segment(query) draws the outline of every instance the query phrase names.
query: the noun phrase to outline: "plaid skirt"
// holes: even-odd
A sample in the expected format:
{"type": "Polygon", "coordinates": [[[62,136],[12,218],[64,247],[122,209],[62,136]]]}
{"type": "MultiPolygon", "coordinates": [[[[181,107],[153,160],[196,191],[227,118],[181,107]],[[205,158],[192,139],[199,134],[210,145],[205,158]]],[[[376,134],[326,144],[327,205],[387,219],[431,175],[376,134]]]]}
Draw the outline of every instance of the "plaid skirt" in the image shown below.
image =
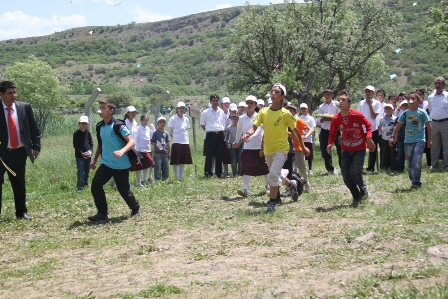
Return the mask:
{"type": "Polygon", "coordinates": [[[243,175],[256,176],[267,175],[269,172],[268,167],[265,160],[265,156],[261,157],[259,155],[260,149],[250,150],[243,149],[241,157],[241,165],[240,174],[243,175]]]}
{"type": "Polygon", "coordinates": [[[313,160],[314,158],[313,150],[314,146],[314,143],[308,142],[304,142],[305,146],[309,149],[310,153],[310,155],[309,156],[305,156],[305,160],[313,160]]]}
{"type": "Polygon", "coordinates": [[[131,167],[128,169],[131,171],[136,171],[145,169],[150,167],[154,167],[154,161],[152,157],[150,152],[140,152],[140,162],[138,165],[138,159],[132,160],[131,163],[131,167]]]}
{"type": "Polygon", "coordinates": [[[192,158],[189,144],[187,144],[173,143],[171,149],[170,165],[188,164],[192,164],[192,158]]]}

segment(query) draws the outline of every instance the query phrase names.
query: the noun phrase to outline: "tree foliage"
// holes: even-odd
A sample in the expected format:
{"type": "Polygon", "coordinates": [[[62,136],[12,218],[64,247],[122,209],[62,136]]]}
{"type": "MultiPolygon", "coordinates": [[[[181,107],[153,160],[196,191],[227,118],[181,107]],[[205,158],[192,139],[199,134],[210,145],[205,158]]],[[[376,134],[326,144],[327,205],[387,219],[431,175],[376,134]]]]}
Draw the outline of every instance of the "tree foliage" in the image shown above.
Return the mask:
{"type": "Polygon", "coordinates": [[[234,31],[233,43],[225,58],[237,69],[231,84],[232,90],[263,91],[274,83],[274,78],[287,77],[289,82],[295,84],[287,86],[290,92],[296,84],[298,88],[293,94],[298,101],[318,104],[325,88],[330,88],[337,92],[343,89],[353,90],[359,88],[359,84],[376,84],[388,79],[382,51],[392,44],[398,43],[396,18],[380,1],[370,0],[330,0],[314,2],[307,4],[300,4],[295,1],[287,1],[284,7],[270,7],[264,10],[248,6],[245,13],[240,19],[234,31]]]}
{"type": "Polygon", "coordinates": [[[16,84],[17,88],[17,97],[19,101],[24,101],[30,103],[34,109],[36,120],[42,133],[45,131],[46,124],[52,109],[59,107],[63,107],[67,100],[66,95],[66,91],[61,85],[57,77],[56,73],[49,64],[39,61],[35,56],[31,56],[22,62],[17,62],[13,65],[5,69],[5,77],[16,84]]]}
{"type": "Polygon", "coordinates": [[[434,40],[435,44],[440,47],[446,52],[448,52],[448,0],[442,0],[439,5],[430,8],[430,13],[432,20],[426,25],[427,32],[437,37],[434,40]]]}

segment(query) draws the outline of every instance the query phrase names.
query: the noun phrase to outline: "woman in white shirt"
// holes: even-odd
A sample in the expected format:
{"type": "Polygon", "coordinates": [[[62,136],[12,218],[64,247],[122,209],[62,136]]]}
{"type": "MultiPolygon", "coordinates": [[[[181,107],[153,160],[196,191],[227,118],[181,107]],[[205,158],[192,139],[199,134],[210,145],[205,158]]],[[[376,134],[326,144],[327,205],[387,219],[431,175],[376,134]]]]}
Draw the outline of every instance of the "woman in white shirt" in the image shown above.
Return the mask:
{"type": "MultiPolygon", "coordinates": [[[[136,108],[133,106],[129,106],[126,108],[126,112],[124,116],[126,126],[130,132],[130,133],[135,141],[136,137],[138,125],[137,121],[135,119],[137,112],[136,108]]],[[[135,186],[140,187],[142,186],[141,181],[141,175],[142,165],[139,158],[136,160],[132,160],[131,163],[130,171],[135,171],[136,175],[136,182],[135,186]]],[[[137,150],[135,146],[133,150],[137,152],[137,150]]]]}
{"type": "Polygon", "coordinates": [[[192,164],[192,160],[190,148],[189,143],[189,136],[187,131],[190,127],[189,119],[185,115],[185,102],[179,102],[176,106],[176,113],[169,119],[168,123],[169,133],[172,138],[171,156],[170,161],[170,165],[173,165],[173,170],[176,180],[182,181],[183,179],[184,168],[185,164],[192,164]]]}
{"type": "Polygon", "coordinates": [[[142,168],[141,181],[141,185],[149,184],[152,183],[152,169],[154,166],[154,161],[151,155],[151,145],[150,141],[155,128],[153,124],[148,124],[149,119],[147,115],[142,115],[140,118],[140,126],[138,126],[137,131],[135,136],[136,148],[137,153],[140,157],[142,168]],[[146,181],[146,177],[148,177],[148,181],[146,181]]]}

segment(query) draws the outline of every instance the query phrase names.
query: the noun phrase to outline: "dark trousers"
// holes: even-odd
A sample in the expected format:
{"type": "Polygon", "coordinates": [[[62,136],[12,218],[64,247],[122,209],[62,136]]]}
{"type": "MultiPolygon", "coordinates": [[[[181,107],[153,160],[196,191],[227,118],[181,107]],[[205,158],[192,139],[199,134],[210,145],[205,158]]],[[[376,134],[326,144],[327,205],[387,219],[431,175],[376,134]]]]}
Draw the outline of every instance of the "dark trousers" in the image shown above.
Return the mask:
{"type": "MultiPolygon", "coordinates": [[[[24,146],[15,150],[7,151],[5,156],[2,159],[5,164],[14,172],[15,172],[16,176],[13,176],[4,166],[0,161],[0,177],[4,176],[5,170],[7,173],[13,190],[15,206],[16,216],[20,216],[24,213],[27,213],[26,200],[26,195],[25,174],[27,154],[24,146]]],[[[2,200],[2,184],[0,184],[0,212],[1,214],[2,200]]]]}
{"type": "MultiPolygon", "coordinates": [[[[375,169],[375,164],[377,160],[377,156],[378,154],[377,150],[373,152],[369,152],[368,161],[368,165],[366,169],[368,171],[374,171],[375,169]]],[[[377,149],[378,149],[379,136],[378,131],[379,130],[374,130],[376,131],[372,131],[372,140],[374,143],[377,149]]]]}
{"type": "Polygon", "coordinates": [[[295,153],[288,153],[287,156],[287,158],[282,168],[284,169],[288,169],[288,173],[287,177],[289,180],[292,179],[293,165],[294,161],[295,153]]]}
{"type": "Polygon", "coordinates": [[[205,141],[206,143],[206,154],[204,171],[205,177],[209,177],[213,175],[212,170],[212,160],[215,156],[215,175],[221,178],[222,172],[222,161],[223,151],[225,144],[223,131],[219,133],[207,133],[205,141]]]}
{"type": "MultiPolygon", "coordinates": [[[[328,140],[329,134],[329,130],[321,129],[320,128],[319,139],[321,154],[324,160],[326,170],[330,172],[334,172],[334,167],[332,163],[332,155],[327,153],[328,140]]],[[[340,168],[342,167],[341,164],[341,142],[340,131],[338,131],[334,144],[336,147],[337,154],[338,156],[338,160],[340,168]]]]}
{"type": "Polygon", "coordinates": [[[240,174],[240,168],[241,156],[243,148],[243,146],[238,147],[240,148],[234,149],[230,149],[229,152],[230,157],[231,161],[232,175],[234,177],[240,174]]]}
{"type": "Polygon", "coordinates": [[[362,189],[365,185],[362,175],[362,171],[364,163],[366,153],[365,149],[360,151],[342,151],[341,156],[341,163],[342,165],[341,170],[344,182],[347,187],[350,191],[353,197],[353,199],[357,200],[361,197],[362,193],[362,189]]]}
{"type": "Polygon", "coordinates": [[[404,139],[397,138],[397,171],[399,172],[403,172],[405,167],[405,156],[404,143],[404,139]]]}
{"type": "Polygon", "coordinates": [[[102,164],[101,164],[97,170],[92,181],[91,190],[98,212],[104,215],[108,215],[108,207],[105,192],[103,186],[113,177],[118,191],[127,204],[130,209],[136,208],[139,204],[130,189],[129,176],[129,170],[127,169],[121,170],[113,169],[102,164]]]}
{"type": "Polygon", "coordinates": [[[387,140],[381,139],[380,141],[382,156],[381,154],[382,160],[382,169],[386,170],[389,169],[392,171],[396,171],[397,169],[396,147],[396,143],[392,146],[389,145],[389,140],[387,140]]]}
{"type": "Polygon", "coordinates": [[[76,158],[77,168],[77,189],[80,190],[86,186],[88,186],[88,181],[90,169],[90,166],[91,158],[86,159],[84,158],[76,158]]]}

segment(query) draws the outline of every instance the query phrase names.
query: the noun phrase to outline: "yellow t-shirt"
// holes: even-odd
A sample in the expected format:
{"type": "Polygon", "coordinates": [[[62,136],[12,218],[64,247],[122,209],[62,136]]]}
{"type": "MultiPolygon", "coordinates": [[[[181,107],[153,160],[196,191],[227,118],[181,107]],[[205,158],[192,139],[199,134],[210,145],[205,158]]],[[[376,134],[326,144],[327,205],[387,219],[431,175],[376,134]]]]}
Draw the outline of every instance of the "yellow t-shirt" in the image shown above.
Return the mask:
{"type": "Polygon", "coordinates": [[[282,107],[281,109],[274,111],[268,107],[264,107],[266,108],[261,109],[258,114],[252,121],[254,125],[259,126],[263,123],[264,135],[264,154],[267,156],[277,152],[289,152],[288,133],[288,127],[292,129],[296,128],[296,121],[295,119],[288,110],[282,107]]]}

